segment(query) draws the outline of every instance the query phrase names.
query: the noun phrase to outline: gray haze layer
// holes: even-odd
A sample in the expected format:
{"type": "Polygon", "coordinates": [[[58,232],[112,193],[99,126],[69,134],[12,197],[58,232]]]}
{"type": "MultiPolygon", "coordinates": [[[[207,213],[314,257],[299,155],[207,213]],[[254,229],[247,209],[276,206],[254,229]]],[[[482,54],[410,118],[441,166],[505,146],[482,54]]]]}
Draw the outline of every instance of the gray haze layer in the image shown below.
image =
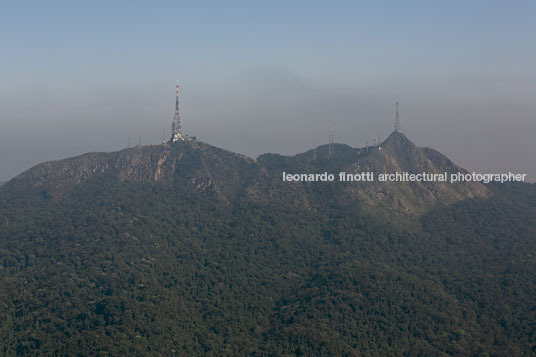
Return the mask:
{"type": "MultiPolygon", "coordinates": [[[[184,131],[208,143],[253,157],[268,152],[293,154],[311,149],[315,131],[320,145],[328,141],[328,120],[332,121],[336,141],[356,147],[363,146],[379,134],[383,140],[391,131],[394,124],[394,102],[399,99],[402,131],[418,145],[434,147],[468,170],[485,173],[507,172],[528,173],[530,180],[535,180],[536,128],[536,104],[530,93],[536,93],[534,73],[524,78],[480,78],[438,76],[413,82],[411,78],[394,78],[388,83],[375,83],[370,78],[352,86],[342,86],[328,81],[305,77],[283,67],[267,66],[229,74],[225,80],[199,83],[193,75],[181,75],[181,109],[184,131]]],[[[134,146],[141,135],[142,145],[161,143],[163,128],[169,136],[174,107],[174,80],[157,73],[152,81],[143,80],[143,91],[136,81],[118,78],[117,86],[100,88],[98,83],[71,90],[42,84],[32,88],[41,94],[28,102],[22,87],[12,92],[0,93],[0,181],[5,181],[40,162],[59,159],[92,151],[114,151],[127,147],[128,136],[134,146]]]]}

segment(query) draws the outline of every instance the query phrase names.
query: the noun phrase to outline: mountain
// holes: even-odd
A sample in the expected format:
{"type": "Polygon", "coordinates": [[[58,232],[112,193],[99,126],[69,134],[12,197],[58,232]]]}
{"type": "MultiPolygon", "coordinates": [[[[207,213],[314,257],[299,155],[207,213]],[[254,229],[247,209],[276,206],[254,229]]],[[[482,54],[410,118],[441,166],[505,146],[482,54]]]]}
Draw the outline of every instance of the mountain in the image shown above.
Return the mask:
{"type": "MultiPolygon", "coordinates": [[[[222,201],[233,202],[238,198],[266,201],[283,192],[287,198],[291,196],[307,205],[308,200],[325,191],[325,185],[314,183],[282,184],[282,172],[301,173],[319,173],[327,171],[336,175],[340,172],[354,174],[369,170],[375,174],[400,172],[419,173],[444,173],[467,172],[436,151],[428,148],[418,148],[401,132],[393,132],[379,147],[355,149],[345,145],[336,145],[333,157],[328,154],[328,145],[318,148],[319,158],[314,160],[312,151],[291,157],[269,154],[262,155],[255,160],[196,141],[184,141],[169,145],[137,147],[113,153],[92,153],[69,159],[44,163],[35,167],[20,175],[10,182],[8,186],[31,187],[40,187],[46,194],[58,197],[66,194],[76,187],[94,181],[130,182],[134,183],[155,182],[188,188],[195,192],[204,191],[214,192],[222,201]]],[[[409,215],[422,213],[437,204],[450,204],[472,197],[487,197],[492,194],[485,186],[477,182],[451,184],[442,182],[352,182],[331,188],[330,193],[335,200],[352,205],[358,202],[362,209],[409,215]]]]}
{"type": "Polygon", "coordinates": [[[134,356],[207,355],[526,355],[536,354],[536,281],[536,185],[527,184],[484,185],[477,183],[284,182],[281,173],[388,172],[454,172],[461,169],[433,149],[417,147],[401,133],[394,133],[378,147],[354,148],[336,143],[330,156],[328,146],[318,147],[316,161],[312,151],[290,157],[266,153],[255,160],[196,141],[132,148],[112,153],[92,153],[73,158],[40,164],[0,187],[0,355],[130,355],[134,356]]]}
{"type": "Polygon", "coordinates": [[[57,161],[47,162],[37,166],[18,176],[9,183],[10,186],[33,187],[40,187],[49,191],[57,197],[65,194],[73,189],[89,182],[103,180],[114,182],[130,182],[134,183],[155,182],[166,184],[182,184],[193,187],[197,191],[209,190],[216,192],[224,192],[230,195],[234,194],[232,187],[239,187],[247,177],[240,175],[250,171],[255,162],[243,156],[219,149],[200,142],[179,142],[172,145],[165,145],[138,147],[127,149],[112,153],[89,153],[78,157],[57,161]]]}
{"type": "MultiPolygon", "coordinates": [[[[356,174],[362,172],[374,172],[376,176],[381,173],[387,173],[406,172],[415,174],[428,173],[445,173],[449,175],[458,172],[466,173],[467,171],[457,166],[446,157],[433,149],[416,147],[403,133],[393,132],[381,145],[374,147],[355,149],[345,145],[335,145],[333,158],[329,156],[327,146],[319,147],[319,160],[313,160],[313,151],[285,159],[278,155],[262,155],[257,161],[267,166],[276,175],[280,176],[281,171],[298,170],[306,173],[327,170],[335,173],[344,172],[350,174],[356,174]]],[[[477,182],[449,183],[436,181],[432,182],[379,182],[376,178],[375,182],[349,182],[336,188],[340,191],[335,199],[344,201],[350,204],[357,202],[368,210],[380,210],[384,213],[407,215],[421,214],[437,204],[451,204],[468,198],[487,197],[493,194],[485,186],[477,182]]]]}

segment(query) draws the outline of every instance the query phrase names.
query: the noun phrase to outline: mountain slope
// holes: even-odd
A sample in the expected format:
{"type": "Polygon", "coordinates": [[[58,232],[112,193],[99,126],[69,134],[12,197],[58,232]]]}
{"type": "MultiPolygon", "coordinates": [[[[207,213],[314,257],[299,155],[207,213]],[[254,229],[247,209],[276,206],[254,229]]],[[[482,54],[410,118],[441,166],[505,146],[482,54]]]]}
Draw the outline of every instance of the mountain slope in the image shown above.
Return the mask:
{"type": "MultiPolygon", "coordinates": [[[[313,160],[313,153],[310,152],[292,157],[282,157],[278,155],[269,154],[259,157],[258,162],[267,167],[274,176],[281,175],[282,171],[294,173],[317,173],[325,170],[336,175],[340,172],[355,174],[363,172],[373,172],[376,178],[374,182],[346,182],[331,188],[330,193],[333,199],[352,205],[356,202],[366,211],[373,211],[384,214],[396,214],[406,216],[424,213],[435,205],[451,204],[465,199],[479,197],[488,197],[492,194],[488,188],[477,182],[452,183],[444,182],[379,182],[377,178],[380,173],[408,172],[413,174],[432,173],[445,173],[450,174],[458,172],[466,173],[467,171],[457,166],[437,151],[427,148],[418,148],[403,133],[393,132],[381,145],[362,149],[355,149],[345,145],[335,145],[333,156],[329,156],[327,146],[319,147],[317,160],[313,160]]],[[[320,186],[321,191],[325,185],[314,183],[313,186],[320,186]]]]}
{"type": "MultiPolygon", "coordinates": [[[[356,190],[350,190],[351,196],[356,196],[371,205],[382,205],[393,211],[404,213],[422,212],[438,204],[451,204],[468,198],[481,197],[487,197],[492,194],[485,186],[477,182],[454,183],[437,181],[429,182],[375,182],[365,187],[362,191],[356,190]]],[[[448,176],[458,172],[466,173],[467,171],[457,166],[444,156],[436,151],[426,148],[419,148],[406,138],[404,134],[394,131],[379,147],[374,149],[372,153],[348,168],[348,172],[358,172],[362,170],[374,171],[376,173],[387,173],[406,172],[414,174],[428,173],[433,174],[442,174],[446,172],[448,176]]]]}
{"type": "Polygon", "coordinates": [[[377,148],[356,149],[336,144],[334,157],[328,157],[326,147],[319,148],[315,162],[310,152],[290,157],[266,154],[255,161],[199,142],[181,142],[173,145],[136,148],[109,154],[92,154],[37,166],[0,188],[0,352],[5,355],[249,355],[526,355],[535,354],[536,241],[536,185],[523,184],[502,186],[447,188],[437,186],[385,188],[386,197],[401,197],[413,211],[389,210],[389,199],[371,201],[378,187],[352,186],[342,183],[290,183],[281,181],[281,171],[297,172],[350,171],[357,163],[378,171],[385,169],[421,170],[415,163],[437,170],[458,170],[448,159],[427,149],[414,147],[406,138],[394,136],[377,148]],[[407,218],[402,226],[394,215],[407,218]],[[404,196],[416,194],[415,202],[404,196]],[[432,194],[437,204],[428,203],[432,194]]]}
{"type": "Polygon", "coordinates": [[[319,173],[327,171],[338,177],[339,172],[355,174],[365,171],[375,172],[376,177],[381,173],[407,172],[412,173],[442,173],[467,172],[433,149],[417,147],[401,133],[393,132],[380,146],[363,149],[355,149],[345,145],[335,145],[333,156],[328,155],[327,146],[319,147],[317,160],[313,160],[312,151],[290,157],[266,153],[255,160],[199,142],[180,142],[170,145],[138,147],[111,153],[91,153],[68,159],[40,164],[17,177],[8,183],[7,187],[40,187],[45,194],[58,198],[69,193],[74,188],[92,181],[111,182],[156,182],[197,192],[204,191],[214,194],[221,200],[229,203],[242,200],[290,202],[308,208],[314,208],[309,201],[327,195],[339,203],[359,207],[361,211],[382,214],[409,216],[422,214],[437,204],[451,204],[467,198],[491,196],[491,192],[482,184],[475,182],[453,184],[441,182],[377,182],[349,182],[337,184],[329,183],[295,183],[282,182],[282,172],[299,173],[319,173]]]}
{"type": "Polygon", "coordinates": [[[240,155],[216,148],[200,142],[179,142],[172,145],[165,145],[137,147],[112,153],[90,153],[78,157],[57,161],[47,162],[36,166],[9,182],[9,186],[20,186],[39,187],[50,190],[55,194],[65,193],[91,180],[107,180],[113,182],[160,182],[166,184],[180,184],[191,186],[197,191],[203,191],[208,190],[232,196],[236,194],[237,188],[243,184],[249,174],[255,170],[253,161],[240,155]]]}

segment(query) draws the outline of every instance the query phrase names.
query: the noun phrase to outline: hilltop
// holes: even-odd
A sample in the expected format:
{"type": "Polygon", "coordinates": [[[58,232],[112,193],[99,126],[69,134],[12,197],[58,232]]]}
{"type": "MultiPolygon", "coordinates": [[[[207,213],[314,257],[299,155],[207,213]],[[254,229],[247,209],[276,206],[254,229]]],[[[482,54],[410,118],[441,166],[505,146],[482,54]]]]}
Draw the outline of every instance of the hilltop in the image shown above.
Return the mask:
{"type": "MultiPolygon", "coordinates": [[[[467,172],[440,153],[432,149],[418,147],[401,132],[393,132],[385,141],[378,146],[363,148],[353,148],[349,146],[338,144],[334,146],[334,152],[333,156],[328,155],[328,145],[318,147],[318,159],[313,161],[313,151],[291,157],[284,157],[272,154],[261,155],[257,160],[276,175],[283,171],[315,172],[326,170],[333,172],[359,173],[365,171],[370,171],[376,173],[393,173],[397,172],[420,173],[446,173],[467,172]]],[[[488,197],[492,194],[485,186],[477,182],[458,183],[454,184],[439,182],[352,182],[339,185],[336,189],[339,195],[333,198],[347,203],[356,202],[370,210],[380,210],[405,215],[420,214],[437,204],[443,205],[450,204],[469,198],[488,197]]]]}
{"type": "MultiPolygon", "coordinates": [[[[8,187],[39,187],[48,195],[58,198],[67,194],[76,187],[94,182],[108,185],[122,182],[139,183],[159,183],[165,185],[180,185],[194,192],[205,191],[214,193],[222,200],[229,202],[239,199],[270,200],[279,195],[294,196],[304,204],[327,190],[325,185],[304,183],[294,184],[282,183],[281,175],[283,171],[304,173],[331,172],[357,173],[364,171],[379,173],[407,172],[414,173],[466,172],[437,151],[427,148],[419,148],[400,132],[393,132],[381,145],[365,148],[355,148],[336,143],[333,155],[329,156],[327,144],[318,148],[318,158],[314,160],[312,151],[292,156],[283,156],[275,154],[263,154],[256,160],[197,141],[181,141],[171,144],[130,148],[111,153],[91,153],[68,159],[43,163],[25,172],[9,182],[8,187]]],[[[329,189],[332,199],[350,205],[358,202],[361,208],[376,211],[382,210],[403,215],[421,214],[437,204],[451,204],[468,198],[487,197],[492,194],[485,186],[477,182],[451,184],[439,182],[353,182],[335,185],[329,189]]]]}
{"type": "Polygon", "coordinates": [[[425,183],[402,183],[282,182],[281,172],[356,172],[360,170],[430,172],[463,170],[433,149],[417,147],[401,133],[394,133],[378,147],[355,148],[337,143],[330,157],[327,146],[318,147],[316,161],[312,151],[292,156],[265,154],[254,160],[201,142],[181,141],[172,144],[138,147],[111,153],[94,153],[38,165],[0,187],[0,355],[129,355],[134,356],[219,355],[529,355],[535,353],[536,247],[536,185],[518,184],[501,185],[425,183]]]}

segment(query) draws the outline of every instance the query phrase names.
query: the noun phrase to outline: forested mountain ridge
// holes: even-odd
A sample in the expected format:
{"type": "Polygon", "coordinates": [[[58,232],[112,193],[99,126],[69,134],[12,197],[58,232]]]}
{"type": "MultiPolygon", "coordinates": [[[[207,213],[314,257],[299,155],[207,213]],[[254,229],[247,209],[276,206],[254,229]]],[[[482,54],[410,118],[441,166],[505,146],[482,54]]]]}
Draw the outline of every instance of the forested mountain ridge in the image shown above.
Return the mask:
{"type": "Polygon", "coordinates": [[[10,181],[8,186],[19,187],[39,187],[55,196],[59,196],[89,181],[124,182],[142,183],[147,182],[159,182],[165,184],[181,184],[191,187],[196,191],[206,191],[225,192],[231,195],[235,194],[236,188],[243,185],[250,175],[258,174],[259,169],[255,169],[254,161],[243,156],[196,141],[180,141],[172,145],[140,146],[111,153],[89,153],[77,157],[56,161],[46,162],[36,166],[10,181]]]}
{"type": "MultiPolygon", "coordinates": [[[[314,160],[312,151],[288,157],[272,154],[262,155],[256,160],[196,141],[180,141],[171,145],[167,144],[132,148],[112,153],[89,153],[78,157],[43,163],[25,172],[9,182],[8,186],[21,187],[39,187],[47,194],[58,197],[90,180],[103,180],[109,182],[161,182],[165,184],[183,185],[197,191],[215,191],[222,200],[232,201],[242,193],[256,200],[269,200],[276,196],[300,196],[299,200],[306,202],[315,197],[314,193],[325,192],[325,185],[317,183],[281,183],[283,171],[294,173],[317,173],[326,171],[336,175],[340,172],[355,173],[370,171],[376,174],[400,172],[419,173],[442,173],[467,172],[433,149],[416,147],[403,133],[393,132],[380,146],[356,149],[341,144],[335,145],[334,154],[329,156],[327,144],[318,148],[318,158],[314,160]]],[[[452,184],[440,182],[350,182],[332,187],[329,191],[334,200],[345,201],[351,205],[358,201],[361,207],[371,210],[382,210],[405,215],[422,213],[436,204],[449,204],[471,197],[486,197],[492,193],[482,184],[473,182],[452,184]]]]}
{"type": "Polygon", "coordinates": [[[339,193],[332,198],[354,205],[357,201],[362,209],[392,214],[410,215],[421,214],[437,204],[450,204],[467,198],[486,197],[492,195],[491,191],[479,182],[452,183],[444,182],[377,182],[378,173],[386,173],[405,172],[419,174],[424,172],[432,174],[445,172],[449,175],[458,172],[466,173],[467,171],[456,165],[446,157],[433,149],[416,147],[403,133],[393,132],[381,145],[364,148],[352,148],[346,145],[334,145],[334,155],[329,155],[328,145],[318,148],[318,159],[313,161],[313,151],[290,157],[271,154],[260,155],[258,162],[267,167],[275,175],[280,175],[282,171],[297,173],[314,173],[326,170],[336,175],[340,172],[354,174],[362,172],[374,172],[376,176],[375,182],[348,182],[331,188],[330,194],[339,193]]]}
{"type": "Polygon", "coordinates": [[[418,148],[398,132],[378,148],[356,149],[339,144],[330,158],[326,146],[318,148],[317,161],[310,152],[288,157],[268,153],[254,160],[195,141],[136,148],[108,154],[91,154],[36,166],[0,188],[0,355],[121,355],[144,356],[196,355],[325,355],[483,355],[527,356],[536,354],[536,184],[479,185],[406,185],[385,187],[334,182],[282,182],[281,172],[332,172],[368,169],[380,172],[391,170],[459,170],[447,158],[430,149],[418,148]]]}

